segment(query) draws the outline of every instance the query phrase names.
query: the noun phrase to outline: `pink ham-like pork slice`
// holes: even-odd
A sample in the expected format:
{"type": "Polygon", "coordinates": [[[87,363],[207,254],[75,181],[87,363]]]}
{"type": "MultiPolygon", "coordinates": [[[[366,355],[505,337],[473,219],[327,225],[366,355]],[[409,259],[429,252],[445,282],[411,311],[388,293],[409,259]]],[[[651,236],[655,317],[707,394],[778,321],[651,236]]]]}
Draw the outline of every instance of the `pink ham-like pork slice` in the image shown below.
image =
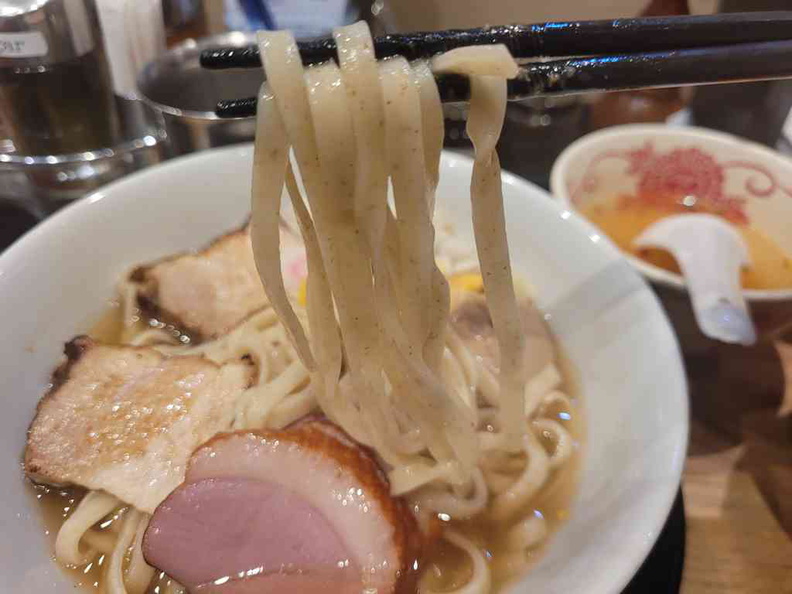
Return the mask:
{"type": "Polygon", "coordinates": [[[280,431],[242,432],[217,436],[193,454],[184,483],[163,502],[153,515],[144,539],[144,551],[147,561],[187,587],[191,592],[237,594],[276,592],[280,594],[358,594],[370,591],[379,594],[404,594],[416,592],[417,573],[414,569],[423,545],[423,536],[407,503],[389,495],[389,484],[371,453],[327,421],[312,419],[280,431]]]}

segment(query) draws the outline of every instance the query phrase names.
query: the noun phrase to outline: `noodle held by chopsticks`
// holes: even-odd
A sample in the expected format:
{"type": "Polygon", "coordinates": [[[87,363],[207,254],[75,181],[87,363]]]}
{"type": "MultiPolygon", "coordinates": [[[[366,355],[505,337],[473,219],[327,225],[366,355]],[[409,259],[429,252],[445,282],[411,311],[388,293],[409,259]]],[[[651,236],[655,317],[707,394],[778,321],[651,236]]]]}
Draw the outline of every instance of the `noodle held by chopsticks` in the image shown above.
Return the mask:
{"type": "MultiPolygon", "coordinates": [[[[319,356],[314,388],[324,412],[361,441],[373,447],[389,467],[395,493],[422,489],[419,499],[427,510],[445,508],[463,518],[482,512],[489,498],[488,486],[479,465],[478,396],[470,393],[469,379],[486,376],[465,368],[476,364],[452,352],[465,353],[453,339],[454,350],[447,350],[449,288],[435,262],[432,217],[442,137],[441,111],[434,80],[426,62],[412,66],[399,56],[376,64],[368,28],[361,24],[335,31],[340,67],[331,62],[304,70],[292,36],[282,33],[259,34],[263,65],[306,192],[308,209],[297,200],[297,218],[306,241],[317,241],[327,293],[308,300],[308,315],[314,353],[331,342],[337,322],[346,362],[346,377],[339,378],[336,357],[319,356]],[[393,212],[387,202],[387,177],[393,186],[393,212]]],[[[473,99],[469,129],[477,151],[472,186],[474,227],[485,288],[501,353],[497,406],[501,433],[491,439],[493,448],[526,453],[523,469],[497,497],[496,504],[505,516],[526,502],[546,472],[547,456],[537,455],[534,435],[526,436],[524,343],[508,257],[496,146],[505,108],[505,80],[517,67],[503,48],[489,48],[482,53],[467,52],[438,59],[441,67],[473,74],[473,99]]],[[[453,543],[474,558],[474,578],[464,591],[483,592],[489,587],[489,575],[480,552],[462,535],[453,535],[453,543]]],[[[292,180],[289,189],[293,201],[300,190],[292,180]]],[[[276,260],[271,244],[263,259],[276,260]]]]}
{"type": "MultiPolygon", "coordinates": [[[[332,294],[348,360],[351,389],[344,392],[354,405],[346,409],[347,424],[333,409],[325,411],[346,428],[350,422],[360,425],[349,429],[353,435],[369,435],[368,441],[387,462],[398,466],[415,447],[404,436],[419,437],[440,461],[461,456],[467,469],[475,463],[473,425],[428,368],[422,352],[433,326],[424,319],[434,311],[421,306],[432,302],[431,291],[440,284],[433,282],[433,242],[427,203],[420,126],[420,103],[409,67],[405,62],[403,83],[407,84],[408,99],[397,97],[397,122],[403,128],[406,114],[418,117],[418,170],[404,178],[406,190],[417,190],[414,203],[403,191],[395,218],[399,261],[390,263],[388,277],[379,274],[383,285],[377,293],[389,307],[377,307],[372,270],[372,252],[382,254],[382,245],[371,249],[370,244],[378,240],[370,228],[361,229],[360,202],[354,191],[367,185],[356,180],[354,161],[357,154],[346,90],[342,76],[334,65],[322,65],[302,74],[294,43],[282,33],[261,34],[265,68],[297,157],[332,294]],[[399,218],[406,218],[424,230],[417,241],[400,237],[399,218]],[[420,279],[426,280],[428,287],[408,279],[415,267],[420,279]],[[391,411],[397,399],[404,414],[397,416],[391,411]],[[401,305],[399,319],[394,319],[395,306],[401,305]],[[405,428],[397,424],[399,418],[411,425],[405,428]]],[[[362,217],[362,222],[377,224],[376,214],[362,217]]],[[[378,208],[388,217],[387,206],[383,198],[378,208]]],[[[327,320],[316,319],[316,324],[326,324],[327,320]]]]}
{"type": "MultiPolygon", "coordinates": [[[[282,32],[260,34],[261,55],[275,103],[261,99],[269,118],[280,118],[288,140],[279,145],[292,144],[310,207],[297,213],[304,233],[313,227],[331,299],[309,300],[310,331],[320,345],[331,339],[336,320],[326,318],[332,298],[348,367],[346,387],[332,385],[337,373],[329,368],[330,356],[320,365],[319,402],[326,405],[325,413],[374,448],[391,467],[424,467],[426,458],[409,459],[424,446],[437,464],[457,463],[449,478],[453,482],[468,482],[479,457],[475,429],[477,421],[468,399],[452,396],[440,374],[448,315],[448,287],[434,260],[434,230],[431,222],[440,150],[440,108],[431,72],[424,62],[414,68],[399,56],[376,64],[369,32],[362,23],[335,32],[341,67],[328,63],[304,70],[293,37],[282,32]],[[384,192],[387,174],[393,186],[395,211],[391,212],[384,192]]],[[[501,354],[498,400],[502,446],[512,451],[522,450],[524,432],[525,348],[510,268],[499,176],[500,169],[495,149],[505,111],[505,78],[516,74],[517,66],[503,47],[460,49],[434,60],[433,69],[470,73],[473,95],[468,126],[477,154],[471,190],[474,226],[485,289],[501,354]]],[[[259,259],[277,262],[272,239],[259,259]]],[[[282,160],[281,152],[272,152],[272,162],[282,160]]],[[[274,184],[280,192],[283,184],[278,176],[274,184]]]]}
{"type": "Polygon", "coordinates": [[[508,249],[500,174],[500,163],[495,149],[504,121],[507,97],[506,80],[517,75],[519,68],[507,50],[502,45],[480,48],[459,48],[434,59],[432,64],[434,71],[466,74],[470,76],[471,96],[467,130],[475,149],[475,157],[471,190],[474,232],[484,288],[498,342],[501,367],[499,401],[504,444],[508,449],[517,450],[521,445],[520,437],[526,432],[523,416],[526,376],[525,353],[525,340],[516,299],[508,249]]]}
{"type": "Polygon", "coordinates": [[[262,114],[257,120],[256,144],[254,154],[252,201],[251,237],[255,261],[269,300],[291,337],[294,345],[305,365],[310,369],[316,366],[303,329],[289,301],[285,288],[280,263],[280,232],[279,228],[281,197],[288,160],[288,145],[281,119],[275,109],[273,97],[264,91],[259,100],[259,108],[262,114]]]}

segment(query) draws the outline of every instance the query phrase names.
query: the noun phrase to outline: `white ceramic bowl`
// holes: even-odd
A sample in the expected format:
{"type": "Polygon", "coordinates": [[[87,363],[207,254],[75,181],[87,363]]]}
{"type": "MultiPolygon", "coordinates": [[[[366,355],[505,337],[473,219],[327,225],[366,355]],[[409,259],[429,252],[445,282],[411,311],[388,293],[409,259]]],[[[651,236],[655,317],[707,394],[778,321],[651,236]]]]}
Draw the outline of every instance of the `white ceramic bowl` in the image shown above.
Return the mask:
{"type": "MultiPolygon", "coordinates": [[[[678,488],[685,454],[688,424],[685,380],[676,341],[653,293],[612,246],[602,241],[592,227],[547,198],[546,193],[514,176],[503,174],[503,185],[514,268],[537,287],[539,304],[547,312],[551,326],[577,374],[588,427],[580,487],[571,519],[555,536],[540,564],[513,591],[618,594],[640,565],[661,530],[678,488]]],[[[24,487],[20,465],[26,430],[53,367],[59,361],[63,342],[89,328],[113,294],[115,281],[129,265],[199,246],[242,221],[247,214],[252,150],[249,146],[212,151],[179,159],[128,177],[67,208],[29,233],[0,257],[0,304],[4,335],[0,348],[3,412],[0,416],[0,473],[5,488],[0,492],[0,593],[73,592],[72,584],[53,563],[36,506],[24,487]]],[[[466,157],[444,154],[437,205],[466,238],[471,236],[468,194],[472,164],[466,157]]]]}
{"type": "MultiPolygon", "coordinates": [[[[766,147],[728,134],[692,127],[679,128],[663,125],[642,124],[618,126],[589,134],[568,146],[556,160],[551,173],[551,191],[565,208],[578,209],[588,202],[622,194],[635,194],[641,187],[656,191],[683,191],[725,206],[741,219],[770,237],[788,254],[792,254],[792,159],[766,147]]],[[[680,276],[626,254],[632,265],[661,290],[661,296],[679,332],[687,336],[695,324],[689,307],[684,281],[680,276]]],[[[792,288],[784,290],[743,290],[761,333],[767,334],[792,322],[792,288]]]]}

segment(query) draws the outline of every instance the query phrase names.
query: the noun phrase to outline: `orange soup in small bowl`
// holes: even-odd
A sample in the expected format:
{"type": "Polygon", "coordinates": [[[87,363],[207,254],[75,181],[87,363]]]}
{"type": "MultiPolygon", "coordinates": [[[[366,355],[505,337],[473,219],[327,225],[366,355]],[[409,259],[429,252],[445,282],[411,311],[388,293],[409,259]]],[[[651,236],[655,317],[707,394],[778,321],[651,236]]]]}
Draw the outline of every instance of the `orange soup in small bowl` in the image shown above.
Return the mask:
{"type": "Polygon", "coordinates": [[[768,290],[783,289],[792,289],[792,256],[786,252],[769,236],[739,217],[708,204],[699,204],[695,197],[669,194],[653,195],[617,195],[608,200],[585,205],[579,209],[581,213],[603,231],[618,247],[650,264],[680,275],[680,270],[673,256],[665,250],[649,248],[636,248],[633,244],[634,239],[650,225],[667,216],[688,213],[707,213],[721,216],[734,225],[740,233],[749,251],[751,264],[742,271],[742,286],[746,289],[768,290]]]}
{"type": "Polygon", "coordinates": [[[684,283],[674,258],[664,250],[635,248],[631,243],[649,225],[667,216],[684,213],[708,213],[723,217],[740,232],[748,248],[751,262],[742,272],[742,286],[761,334],[767,336],[792,324],[792,159],[768,148],[725,134],[696,128],[674,128],[662,125],[626,125],[589,134],[567,147],[555,163],[551,176],[551,188],[554,196],[595,224],[653,284],[682,339],[695,327],[687,300],[684,283]]]}

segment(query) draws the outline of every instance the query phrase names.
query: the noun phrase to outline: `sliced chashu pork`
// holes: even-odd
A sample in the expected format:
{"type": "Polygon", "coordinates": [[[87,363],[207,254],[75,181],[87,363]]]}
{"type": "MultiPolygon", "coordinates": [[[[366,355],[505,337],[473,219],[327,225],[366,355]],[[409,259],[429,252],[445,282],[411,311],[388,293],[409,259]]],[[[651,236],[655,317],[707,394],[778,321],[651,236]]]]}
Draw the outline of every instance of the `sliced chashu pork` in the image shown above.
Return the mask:
{"type": "Polygon", "coordinates": [[[29,431],[24,463],[26,472],[36,481],[104,490],[143,511],[151,512],[183,479],[188,459],[196,447],[214,435],[231,427],[236,399],[252,382],[253,368],[245,362],[233,362],[221,366],[200,357],[166,357],[152,348],[102,345],[86,337],[78,337],[65,346],[67,361],[55,371],[51,390],[41,401],[29,431]]]}
{"type": "MultiPolygon", "coordinates": [[[[251,245],[250,228],[246,227],[219,237],[204,249],[195,253],[179,254],[151,264],[138,267],[130,274],[130,279],[136,287],[138,303],[145,314],[170,324],[189,335],[196,341],[215,338],[226,333],[252,313],[265,305],[267,301],[255,264],[251,245]]],[[[285,226],[281,226],[281,257],[286,289],[295,295],[306,274],[305,254],[301,240],[285,226]]]]}
{"type": "Polygon", "coordinates": [[[310,594],[328,593],[359,594],[363,592],[413,594],[416,590],[417,573],[413,567],[421,552],[423,538],[407,502],[390,496],[388,482],[372,454],[326,420],[309,419],[282,431],[242,432],[218,436],[197,451],[191,459],[184,483],[169,496],[153,515],[144,539],[144,553],[148,562],[186,586],[192,592],[213,592],[218,581],[223,587],[215,591],[231,594],[267,592],[310,594]]]}
{"type": "MultiPolygon", "coordinates": [[[[455,297],[451,315],[452,325],[473,355],[494,373],[499,371],[499,351],[491,318],[484,294],[460,291],[455,297]]],[[[541,312],[529,298],[520,298],[518,305],[525,335],[528,378],[533,376],[554,361],[554,344],[552,336],[541,312]]]]}

